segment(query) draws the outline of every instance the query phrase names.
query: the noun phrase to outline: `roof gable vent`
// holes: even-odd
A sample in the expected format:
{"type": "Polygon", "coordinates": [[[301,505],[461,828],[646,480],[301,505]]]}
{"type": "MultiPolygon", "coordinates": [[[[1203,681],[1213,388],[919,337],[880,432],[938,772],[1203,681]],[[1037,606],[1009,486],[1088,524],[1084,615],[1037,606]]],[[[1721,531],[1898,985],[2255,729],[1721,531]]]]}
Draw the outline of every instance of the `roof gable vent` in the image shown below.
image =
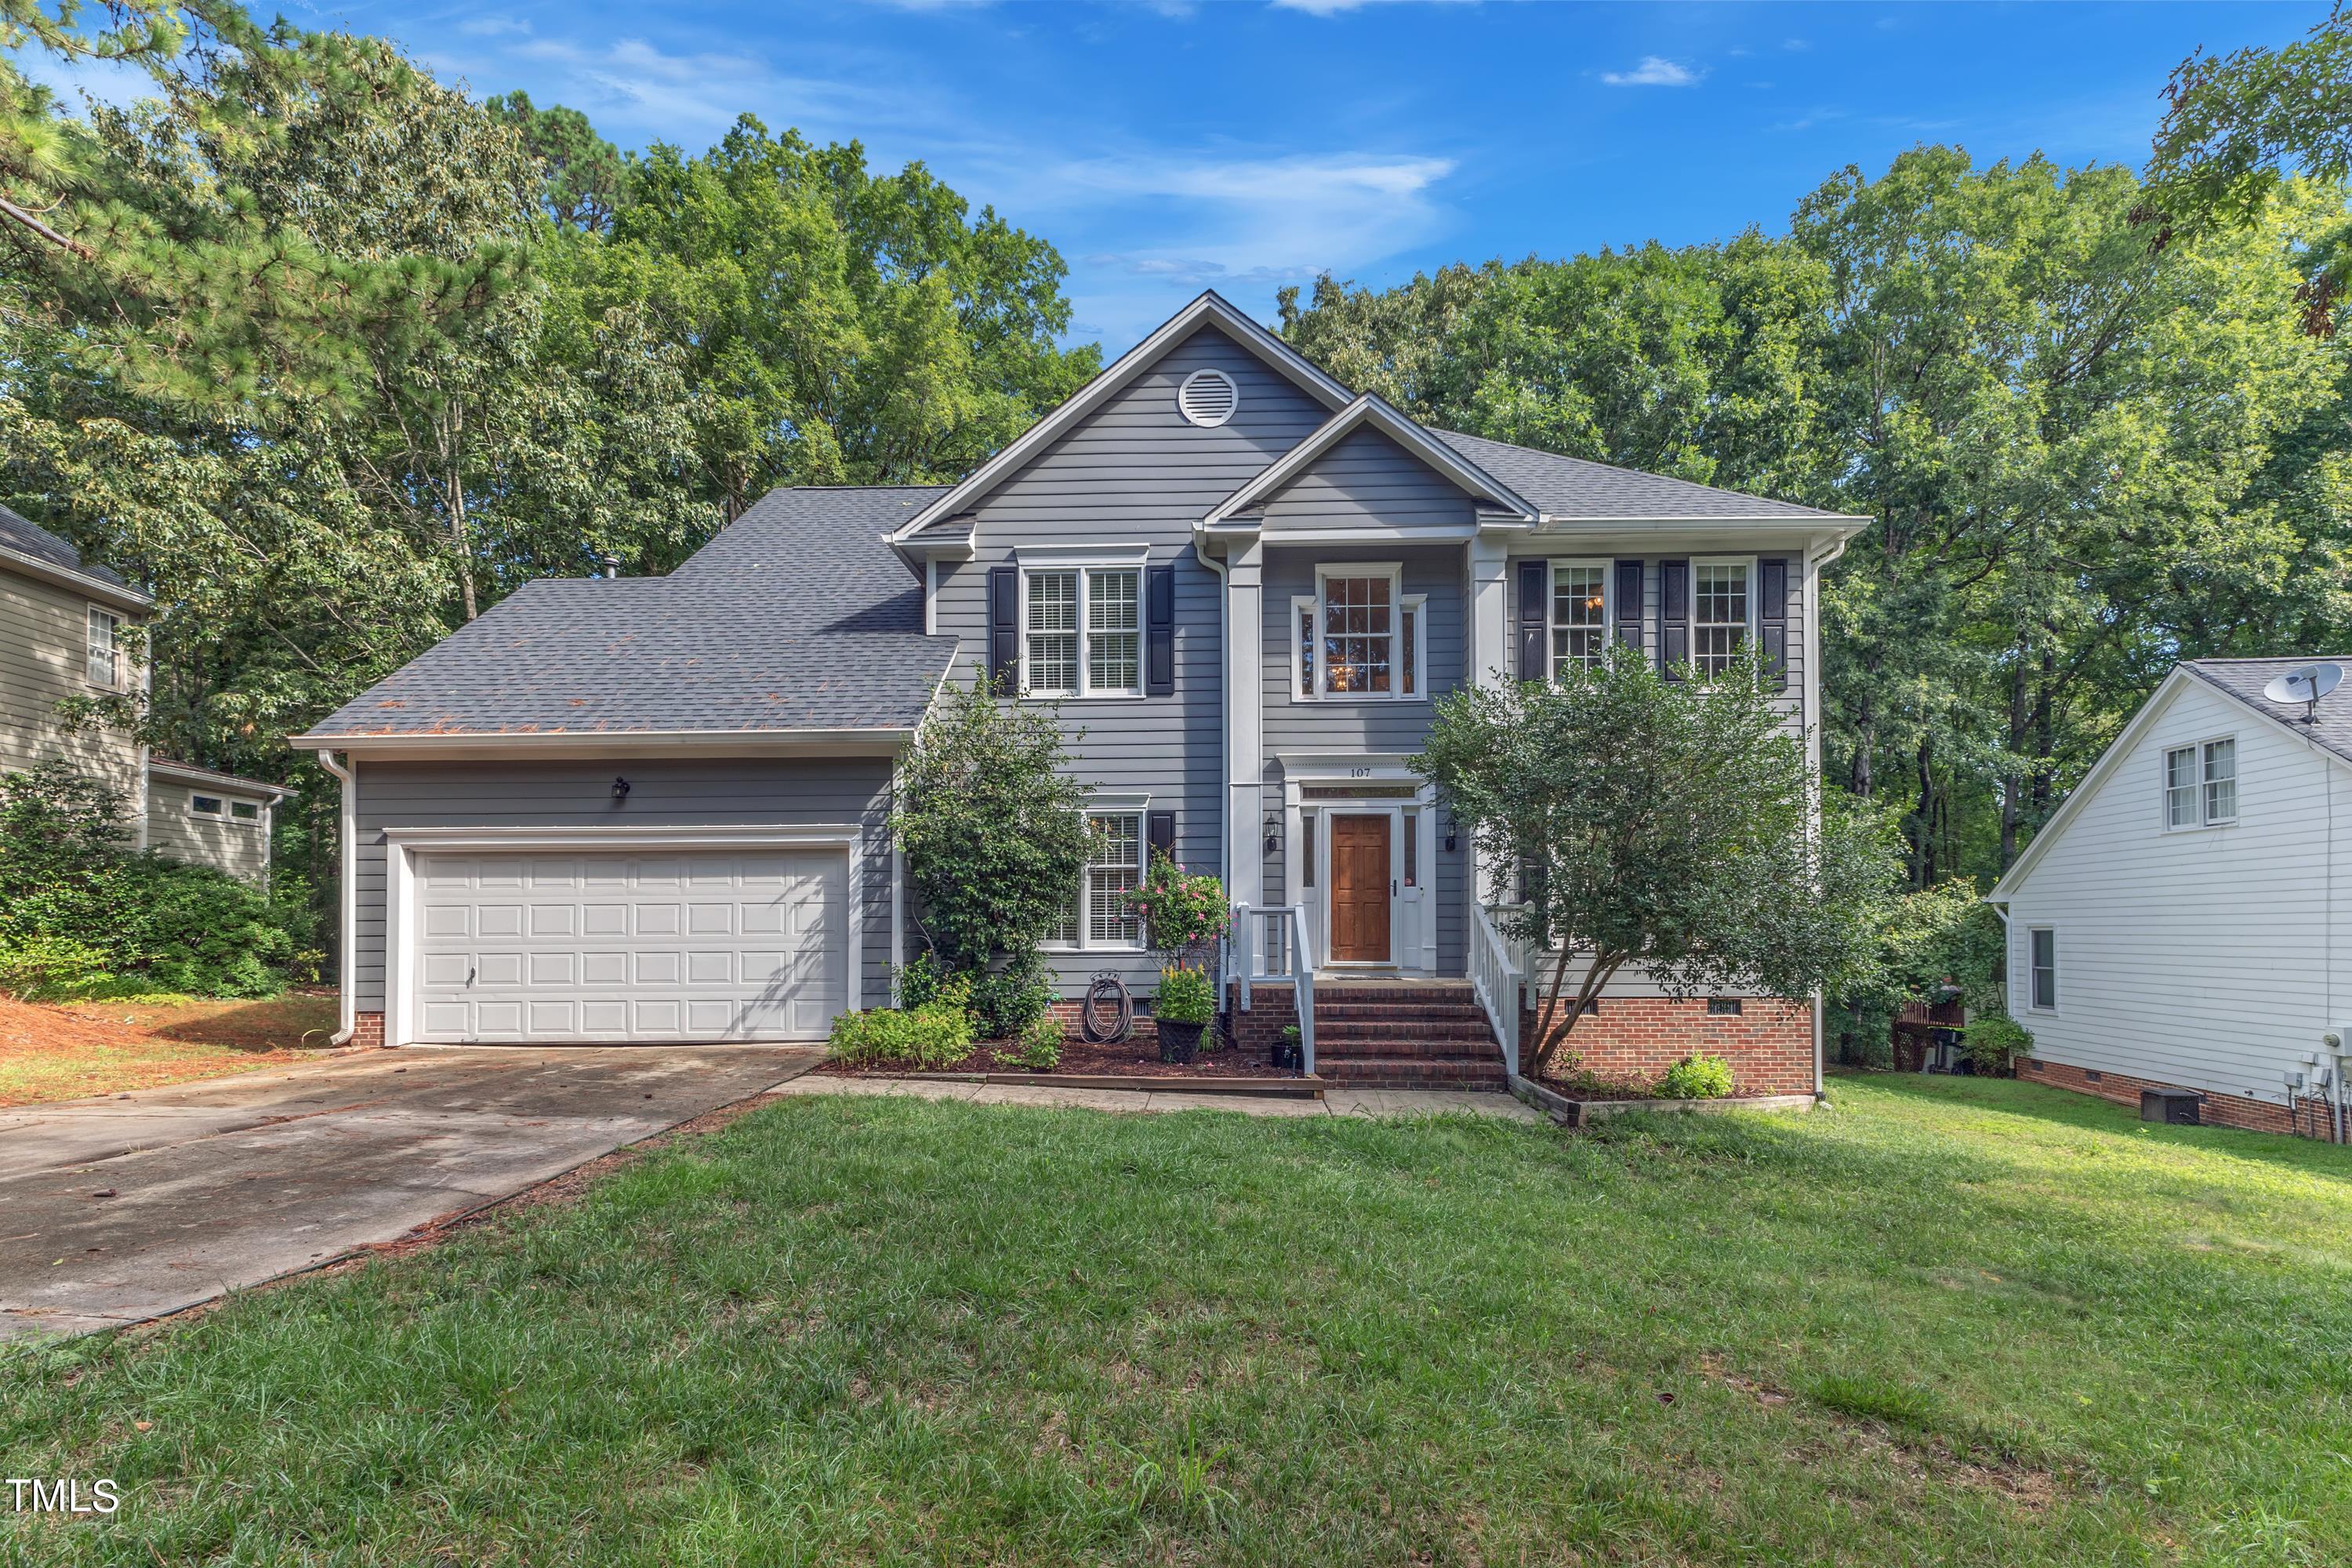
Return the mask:
{"type": "Polygon", "coordinates": [[[1180,412],[1186,420],[1198,427],[1213,427],[1225,424],[1238,408],[1238,390],[1232,378],[1220,369],[1205,368],[1189,374],[1181,385],[1177,400],[1180,412]]]}

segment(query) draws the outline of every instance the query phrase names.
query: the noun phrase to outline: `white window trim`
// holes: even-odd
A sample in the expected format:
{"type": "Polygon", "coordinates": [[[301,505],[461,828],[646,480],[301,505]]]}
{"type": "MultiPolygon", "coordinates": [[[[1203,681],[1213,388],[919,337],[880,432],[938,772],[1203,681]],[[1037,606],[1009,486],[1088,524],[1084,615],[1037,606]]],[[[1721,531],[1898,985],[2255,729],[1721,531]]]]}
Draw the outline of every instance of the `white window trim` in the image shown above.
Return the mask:
{"type": "Polygon", "coordinates": [[[187,799],[187,811],[189,816],[207,820],[226,821],[229,820],[227,797],[218,794],[190,790],[187,799]],[[198,807],[197,801],[205,799],[215,801],[221,808],[215,812],[206,812],[198,807]]]}
{"type": "Polygon", "coordinates": [[[2046,925],[2028,926],[2024,957],[2027,1011],[2053,1016],[2059,1013],[2063,994],[2060,984],[2061,969],[2055,926],[2046,925]],[[2051,960],[2049,970],[2052,979],[2053,1002],[2045,1005],[2038,1000],[2034,943],[2035,934],[2047,931],[2051,939],[2051,960]]]}
{"type": "MultiPolygon", "coordinates": [[[[1139,919],[1137,940],[1131,943],[1095,942],[1089,939],[1089,909],[1092,861],[1081,869],[1077,904],[1077,939],[1074,943],[1047,940],[1039,944],[1042,951],[1052,952],[1140,952],[1148,951],[1145,935],[1139,919]]],[[[1085,816],[1133,816],[1137,828],[1139,887],[1150,862],[1148,795],[1096,795],[1090,799],[1084,810],[1085,816]]]]}
{"type": "MultiPolygon", "coordinates": [[[[1758,639],[1759,556],[1720,556],[1693,557],[1689,563],[1690,577],[1686,589],[1688,595],[1686,633],[1690,669],[1702,682],[1710,679],[1700,665],[1699,633],[1702,624],[1696,613],[1699,595],[1698,574],[1702,567],[1733,565],[1744,567],[1747,574],[1746,617],[1742,637],[1741,652],[1753,654],[1758,639]]],[[[1731,623],[1705,623],[1710,625],[1727,625],[1731,623]]]]}
{"type": "Polygon", "coordinates": [[[1144,556],[1135,553],[1072,555],[1067,558],[1025,551],[1019,563],[1017,621],[1019,642],[1018,678],[1021,697],[1038,700],[1136,700],[1146,696],[1145,674],[1150,658],[1149,575],[1144,556]],[[1137,575],[1137,684],[1132,687],[1096,690],[1090,685],[1089,666],[1091,573],[1103,570],[1131,571],[1137,575]],[[1029,585],[1033,574],[1076,574],[1076,689],[1033,690],[1029,675],[1029,585]]]}
{"type": "Polygon", "coordinates": [[[119,613],[96,605],[87,605],[85,648],[85,680],[89,685],[110,690],[121,689],[123,686],[122,652],[121,638],[124,619],[119,613]],[[101,680],[90,676],[91,655],[96,651],[94,634],[102,616],[108,626],[108,652],[110,666],[107,678],[101,680]]]}
{"type": "Polygon", "coordinates": [[[1546,576],[1544,658],[1547,681],[1558,680],[1557,634],[1561,628],[1556,619],[1559,571],[1564,567],[1600,569],[1603,601],[1600,629],[1604,656],[1614,645],[1617,605],[1616,601],[1613,560],[1578,557],[1550,558],[1546,576]]]}
{"type": "Polygon", "coordinates": [[[1317,564],[1313,596],[1293,596],[1286,637],[1291,645],[1291,680],[1289,689],[1294,701],[1348,703],[1430,702],[1427,593],[1406,594],[1402,587],[1402,564],[1399,562],[1334,563],[1317,564]],[[1391,614],[1391,689],[1386,693],[1327,693],[1322,689],[1321,649],[1328,580],[1335,576],[1346,579],[1384,577],[1389,582],[1391,614]],[[1416,690],[1409,694],[1399,690],[1402,679],[1402,617],[1408,609],[1413,613],[1412,664],[1416,690]],[[1300,646],[1298,621],[1301,609],[1311,610],[1315,617],[1314,656],[1300,646]]]}
{"type": "MultiPolygon", "coordinates": [[[[2167,833],[2189,833],[2235,826],[2241,818],[2236,810],[2230,816],[2208,818],[2205,815],[2206,782],[2204,773],[2206,748],[2221,742],[2234,742],[2237,737],[2232,731],[2179,742],[2160,744],[2157,752],[2159,777],[2158,802],[2160,828],[2167,833]],[[2184,751],[2190,752],[2193,770],[2191,783],[2197,819],[2189,824],[2174,826],[2170,814],[2168,763],[2170,755],[2184,751]]],[[[2242,776],[2233,773],[2233,785],[2242,786],[2242,776]]],[[[2239,798],[2240,788],[2232,788],[2233,803],[2239,798]]]]}
{"type": "Polygon", "coordinates": [[[267,819],[267,814],[260,803],[229,796],[226,803],[226,814],[223,819],[232,826],[249,831],[260,827],[267,819]],[[252,807],[254,815],[245,817],[238,816],[236,808],[241,805],[252,807]]]}

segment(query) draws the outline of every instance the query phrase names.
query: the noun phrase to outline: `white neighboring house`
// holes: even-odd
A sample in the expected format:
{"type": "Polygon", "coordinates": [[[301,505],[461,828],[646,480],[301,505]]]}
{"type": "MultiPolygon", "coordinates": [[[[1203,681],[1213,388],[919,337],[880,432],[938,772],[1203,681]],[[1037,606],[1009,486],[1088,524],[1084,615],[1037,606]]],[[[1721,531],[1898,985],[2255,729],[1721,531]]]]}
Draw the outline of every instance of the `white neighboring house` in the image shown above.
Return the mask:
{"type": "Polygon", "coordinates": [[[2137,1104],[2143,1087],[2177,1087],[2203,1092],[2202,1121],[2257,1130],[2335,1137],[2339,1115],[2352,1136],[2352,1100],[2324,1037],[2352,1016],[2352,819],[2336,832],[2338,809],[2352,802],[2352,684],[2318,704],[2316,715],[2263,695],[2273,678],[2323,659],[2189,660],[2177,667],[1989,895],[2007,919],[2011,1009],[2035,1038],[2018,1076],[2137,1104]],[[2337,1078],[2321,1091],[2313,1058],[2337,1078]]]}

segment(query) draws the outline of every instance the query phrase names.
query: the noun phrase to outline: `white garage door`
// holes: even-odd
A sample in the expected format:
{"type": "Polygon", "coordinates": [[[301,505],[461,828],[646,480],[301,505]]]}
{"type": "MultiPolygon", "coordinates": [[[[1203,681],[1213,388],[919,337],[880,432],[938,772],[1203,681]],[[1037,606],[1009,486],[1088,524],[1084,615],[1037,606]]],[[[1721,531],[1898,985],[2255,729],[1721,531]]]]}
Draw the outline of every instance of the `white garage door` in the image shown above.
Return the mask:
{"type": "Polygon", "coordinates": [[[836,849],[697,853],[434,854],[417,858],[416,1039],[431,1042],[551,1042],[821,1039],[848,1000],[847,856],[836,849]]]}

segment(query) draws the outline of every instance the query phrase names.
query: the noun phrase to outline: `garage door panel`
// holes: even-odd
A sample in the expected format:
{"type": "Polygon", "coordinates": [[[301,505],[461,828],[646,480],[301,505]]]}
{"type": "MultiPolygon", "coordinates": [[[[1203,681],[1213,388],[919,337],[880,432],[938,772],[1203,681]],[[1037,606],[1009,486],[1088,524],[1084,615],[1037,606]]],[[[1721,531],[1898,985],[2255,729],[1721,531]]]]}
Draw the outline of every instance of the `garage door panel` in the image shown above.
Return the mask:
{"type": "Polygon", "coordinates": [[[667,1040],[819,1038],[848,999],[847,858],[839,850],[758,850],[663,855],[625,853],[427,855],[417,867],[419,949],[415,961],[419,1038],[454,1040],[667,1040]]]}

